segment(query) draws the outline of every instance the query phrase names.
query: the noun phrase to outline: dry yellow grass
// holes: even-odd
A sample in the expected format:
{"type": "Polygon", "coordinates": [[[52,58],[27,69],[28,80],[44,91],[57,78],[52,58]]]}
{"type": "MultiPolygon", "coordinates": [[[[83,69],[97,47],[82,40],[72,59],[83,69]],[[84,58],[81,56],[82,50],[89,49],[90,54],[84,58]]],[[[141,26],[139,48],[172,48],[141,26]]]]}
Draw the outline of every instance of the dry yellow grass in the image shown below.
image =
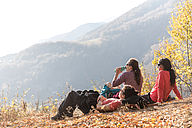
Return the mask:
{"type": "Polygon", "coordinates": [[[18,128],[25,127],[45,127],[50,128],[55,127],[59,128],[66,127],[112,127],[122,127],[120,128],[127,127],[166,127],[164,126],[171,127],[181,127],[192,128],[192,97],[188,97],[190,98],[186,98],[183,100],[177,100],[170,102],[163,103],[162,105],[149,107],[145,109],[141,110],[132,110],[121,108],[120,110],[110,113],[100,113],[96,111],[91,113],[87,115],[84,115],[76,110],[75,117],[71,118],[65,118],[64,120],[58,121],[54,121],[50,120],[51,116],[52,116],[56,113],[49,111],[45,112],[41,111],[37,112],[36,111],[32,112],[27,115],[16,118],[18,119],[12,120],[1,121],[0,126],[1,127],[20,127],[18,128]]]}

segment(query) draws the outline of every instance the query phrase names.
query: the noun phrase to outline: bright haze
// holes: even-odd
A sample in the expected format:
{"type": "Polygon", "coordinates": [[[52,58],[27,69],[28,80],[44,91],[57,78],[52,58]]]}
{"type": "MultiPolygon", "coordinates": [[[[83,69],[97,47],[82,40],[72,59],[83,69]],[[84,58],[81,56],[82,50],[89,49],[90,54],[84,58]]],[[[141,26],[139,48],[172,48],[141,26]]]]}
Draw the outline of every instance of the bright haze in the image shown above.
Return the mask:
{"type": "Polygon", "coordinates": [[[116,18],[126,12],[142,3],[147,0],[2,0],[0,3],[0,18],[1,16],[0,25],[0,57],[5,55],[10,54],[16,53],[34,44],[42,42],[44,40],[56,35],[69,32],[74,29],[80,25],[87,23],[108,22],[116,18]]]}

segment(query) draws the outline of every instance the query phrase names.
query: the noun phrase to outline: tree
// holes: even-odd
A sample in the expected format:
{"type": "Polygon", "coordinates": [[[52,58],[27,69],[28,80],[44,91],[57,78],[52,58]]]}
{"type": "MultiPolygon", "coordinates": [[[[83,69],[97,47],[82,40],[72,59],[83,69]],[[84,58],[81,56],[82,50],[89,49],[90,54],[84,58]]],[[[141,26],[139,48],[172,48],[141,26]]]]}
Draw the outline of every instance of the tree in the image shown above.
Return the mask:
{"type": "Polygon", "coordinates": [[[182,0],[176,7],[173,12],[171,16],[170,22],[170,26],[168,28],[168,33],[170,34],[170,38],[165,39],[160,43],[160,47],[159,49],[154,51],[154,59],[152,63],[155,65],[157,64],[159,59],[161,58],[165,58],[165,57],[170,59],[176,72],[177,78],[177,83],[181,86],[185,85],[187,86],[189,91],[192,93],[192,0],[182,0]]]}

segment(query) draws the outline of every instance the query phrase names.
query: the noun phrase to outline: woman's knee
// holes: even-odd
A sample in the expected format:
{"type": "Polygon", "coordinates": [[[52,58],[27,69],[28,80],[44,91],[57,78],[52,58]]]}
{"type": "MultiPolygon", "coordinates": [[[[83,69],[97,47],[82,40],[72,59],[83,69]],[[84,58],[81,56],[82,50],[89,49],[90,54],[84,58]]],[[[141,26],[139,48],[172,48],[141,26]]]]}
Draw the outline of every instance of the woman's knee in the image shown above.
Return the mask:
{"type": "Polygon", "coordinates": [[[72,91],[68,93],[68,96],[72,96],[77,95],[77,92],[76,92],[72,90],[72,91]]]}

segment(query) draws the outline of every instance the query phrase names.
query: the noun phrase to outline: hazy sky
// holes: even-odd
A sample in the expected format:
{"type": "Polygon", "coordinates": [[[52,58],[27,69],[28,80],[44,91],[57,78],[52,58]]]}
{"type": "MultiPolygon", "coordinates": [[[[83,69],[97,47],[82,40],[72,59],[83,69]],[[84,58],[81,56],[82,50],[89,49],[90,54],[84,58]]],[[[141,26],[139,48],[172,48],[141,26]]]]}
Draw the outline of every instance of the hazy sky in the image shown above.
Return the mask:
{"type": "Polygon", "coordinates": [[[123,14],[128,11],[132,8],[142,3],[147,0],[0,0],[0,56],[2,56],[18,52],[36,43],[42,42],[45,39],[47,39],[56,35],[64,33],[69,32],[74,29],[80,25],[87,23],[104,22],[109,21],[123,14]]]}

